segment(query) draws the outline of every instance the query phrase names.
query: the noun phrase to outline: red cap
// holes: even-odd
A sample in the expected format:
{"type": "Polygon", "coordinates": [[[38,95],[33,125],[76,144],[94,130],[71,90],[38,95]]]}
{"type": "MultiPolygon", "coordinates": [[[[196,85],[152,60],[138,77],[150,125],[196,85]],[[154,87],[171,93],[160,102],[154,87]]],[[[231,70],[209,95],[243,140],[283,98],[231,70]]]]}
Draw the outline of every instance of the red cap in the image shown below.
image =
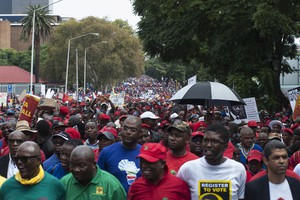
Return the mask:
{"type": "Polygon", "coordinates": [[[206,123],[202,121],[199,121],[193,124],[193,131],[197,131],[199,127],[204,126],[206,128],[207,128],[207,124],[206,123]]]}
{"type": "Polygon", "coordinates": [[[257,150],[250,150],[250,152],[248,154],[247,159],[248,161],[255,160],[261,161],[263,156],[261,152],[257,150]]]}
{"type": "Polygon", "coordinates": [[[76,128],[68,127],[70,128],[65,129],[65,133],[66,131],[70,136],[71,138],[76,139],[80,139],[81,137],[81,136],[78,130],[74,129],[76,128]]]}
{"type": "Polygon", "coordinates": [[[256,121],[251,121],[253,120],[249,121],[248,122],[248,127],[257,127],[258,126],[256,121]]]}
{"type": "Polygon", "coordinates": [[[144,129],[150,129],[150,126],[148,124],[144,124],[143,122],[142,127],[144,129]]]}
{"type": "Polygon", "coordinates": [[[121,115],[119,118],[119,120],[122,120],[124,117],[126,120],[127,116],[128,115],[121,115]]]}
{"type": "Polygon", "coordinates": [[[291,135],[293,135],[293,131],[291,129],[287,128],[283,128],[282,131],[287,133],[291,135]]]}
{"type": "Polygon", "coordinates": [[[204,133],[200,131],[196,131],[198,132],[192,132],[191,137],[192,138],[196,136],[200,136],[204,137],[204,133]]]}
{"type": "Polygon", "coordinates": [[[158,143],[145,143],[142,147],[140,151],[140,153],[137,157],[143,158],[144,159],[149,162],[154,163],[161,159],[162,160],[166,160],[166,148],[162,145],[158,143]]]}
{"type": "Polygon", "coordinates": [[[114,135],[116,139],[118,136],[117,130],[112,127],[110,127],[104,126],[100,131],[100,133],[108,132],[114,135]]]}
{"type": "Polygon", "coordinates": [[[291,130],[293,131],[299,127],[299,124],[294,124],[293,126],[292,124],[291,130]]]}
{"type": "Polygon", "coordinates": [[[284,116],[281,121],[284,123],[286,123],[287,119],[288,120],[290,119],[286,116],[284,116]]]}
{"type": "Polygon", "coordinates": [[[99,115],[98,119],[109,120],[110,120],[110,116],[106,114],[103,114],[103,113],[99,115]]]}
{"type": "Polygon", "coordinates": [[[67,115],[69,113],[69,109],[67,107],[63,106],[61,106],[60,109],[60,113],[64,115],[67,115]]]}

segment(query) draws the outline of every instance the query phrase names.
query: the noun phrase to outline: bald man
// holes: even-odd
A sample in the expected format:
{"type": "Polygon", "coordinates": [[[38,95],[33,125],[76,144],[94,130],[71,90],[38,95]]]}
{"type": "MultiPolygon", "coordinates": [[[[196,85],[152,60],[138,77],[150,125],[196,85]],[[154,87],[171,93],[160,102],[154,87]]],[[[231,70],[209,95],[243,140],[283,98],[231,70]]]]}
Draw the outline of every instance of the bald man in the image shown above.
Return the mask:
{"type": "Polygon", "coordinates": [[[21,144],[17,150],[16,154],[14,157],[14,161],[18,167],[19,171],[15,176],[9,179],[2,185],[1,190],[2,198],[3,200],[16,199],[46,199],[61,200],[65,199],[65,191],[62,184],[56,178],[44,171],[41,165],[41,155],[39,146],[34,142],[28,141],[21,144]]]}
{"type": "Polygon", "coordinates": [[[112,175],[105,171],[100,169],[96,164],[93,151],[90,147],[81,145],[77,147],[72,151],[70,159],[70,173],[62,178],[61,181],[65,187],[66,191],[66,199],[79,199],[83,200],[96,199],[116,199],[121,200],[126,199],[126,194],[124,189],[118,180],[112,175]]]}
{"type": "Polygon", "coordinates": [[[122,134],[121,141],[113,144],[104,148],[101,152],[98,160],[98,164],[100,168],[110,173],[116,177],[120,181],[124,188],[127,193],[129,188],[136,179],[141,176],[141,172],[139,167],[140,161],[135,157],[140,154],[141,145],[138,144],[138,140],[142,130],[142,123],[141,119],[135,116],[128,116],[124,122],[122,129],[122,134]]]}
{"type": "Polygon", "coordinates": [[[263,151],[262,147],[261,147],[253,142],[255,142],[255,134],[253,130],[249,127],[247,125],[240,130],[240,143],[237,144],[238,147],[240,151],[240,162],[245,165],[247,162],[247,157],[250,150],[257,150],[261,152],[263,151]]]}

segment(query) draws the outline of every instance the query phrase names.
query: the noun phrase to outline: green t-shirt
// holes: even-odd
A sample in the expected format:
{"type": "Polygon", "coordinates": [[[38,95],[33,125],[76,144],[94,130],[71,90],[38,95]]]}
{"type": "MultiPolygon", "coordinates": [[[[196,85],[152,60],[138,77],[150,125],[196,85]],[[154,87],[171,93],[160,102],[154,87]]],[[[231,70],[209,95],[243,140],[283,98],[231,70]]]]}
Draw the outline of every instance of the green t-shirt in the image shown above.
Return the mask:
{"type": "Polygon", "coordinates": [[[119,180],[112,175],[105,171],[101,170],[97,166],[97,172],[94,178],[90,182],[89,184],[85,186],[79,183],[74,177],[71,172],[65,176],[60,180],[65,187],[66,191],[66,199],[71,200],[122,200],[126,200],[126,194],[124,189],[119,180]]]}
{"type": "Polygon", "coordinates": [[[39,199],[58,200],[65,200],[65,191],[63,186],[58,179],[54,177],[46,172],[44,177],[39,183],[32,185],[23,185],[16,180],[15,177],[11,177],[11,178],[4,182],[1,188],[0,197],[1,200],[13,200],[18,199],[35,200],[39,199]]]}

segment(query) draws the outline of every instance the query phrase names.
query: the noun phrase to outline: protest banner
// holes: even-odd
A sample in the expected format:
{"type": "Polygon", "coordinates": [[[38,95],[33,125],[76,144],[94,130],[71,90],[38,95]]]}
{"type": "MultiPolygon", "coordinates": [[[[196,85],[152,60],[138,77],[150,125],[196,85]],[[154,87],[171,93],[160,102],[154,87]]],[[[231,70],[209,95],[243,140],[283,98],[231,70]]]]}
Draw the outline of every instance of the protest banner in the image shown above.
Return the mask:
{"type": "Polygon", "coordinates": [[[293,120],[296,121],[297,116],[300,116],[300,95],[297,95],[297,100],[296,98],[294,109],[293,116],[293,120]]]}
{"type": "Polygon", "coordinates": [[[125,92],[121,92],[123,93],[111,93],[110,98],[110,99],[115,106],[121,108],[123,108],[125,96],[125,92]]]}
{"type": "Polygon", "coordinates": [[[7,106],[7,93],[0,93],[0,105],[7,106]]]}
{"type": "Polygon", "coordinates": [[[255,121],[259,122],[260,120],[258,111],[256,101],[254,97],[250,97],[252,98],[245,98],[243,99],[246,104],[247,105],[243,105],[233,106],[230,110],[231,116],[233,116],[235,124],[236,123],[241,123],[241,121],[247,122],[251,120],[251,121],[255,121]]]}
{"type": "Polygon", "coordinates": [[[20,113],[19,120],[25,120],[31,123],[31,120],[38,105],[40,101],[40,97],[30,94],[26,94],[24,102],[20,113]]]}
{"type": "Polygon", "coordinates": [[[297,98],[298,98],[299,93],[300,95],[300,87],[296,87],[298,88],[294,88],[290,90],[288,90],[288,96],[291,107],[294,113],[297,98]]]}

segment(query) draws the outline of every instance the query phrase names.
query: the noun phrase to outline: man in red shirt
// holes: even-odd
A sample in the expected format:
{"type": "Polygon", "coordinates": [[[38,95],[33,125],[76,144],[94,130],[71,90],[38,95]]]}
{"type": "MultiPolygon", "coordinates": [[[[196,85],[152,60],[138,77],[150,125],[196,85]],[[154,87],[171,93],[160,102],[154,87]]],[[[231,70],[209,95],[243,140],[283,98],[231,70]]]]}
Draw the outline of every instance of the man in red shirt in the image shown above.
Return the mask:
{"type": "Polygon", "coordinates": [[[128,195],[128,200],[136,200],[143,199],[147,200],[154,199],[171,199],[182,200],[191,199],[190,192],[188,186],[185,182],[174,176],[168,173],[168,168],[166,164],[166,148],[162,145],[158,143],[146,143],[142,146],[140,154],[136,157],[140,157],[140,167],[142,172],[142,176],[133,183],[130,188],[128,195]]]}
{"type": "Polygon", "coordinates": [[[188,123],[187,123],[183,121],[177,121],[171,126],[167,129],[169,136],[168,141],[170,150],[167,153],[166,160],[167,166],[168,164],[169,171],[171,174],[176,175],[179,170],[179,169],[184,163],[188,161],[197,159],[199,157],[187,150],[186,147],[190,141],[191,135],[191,130],[188,123]]]}

